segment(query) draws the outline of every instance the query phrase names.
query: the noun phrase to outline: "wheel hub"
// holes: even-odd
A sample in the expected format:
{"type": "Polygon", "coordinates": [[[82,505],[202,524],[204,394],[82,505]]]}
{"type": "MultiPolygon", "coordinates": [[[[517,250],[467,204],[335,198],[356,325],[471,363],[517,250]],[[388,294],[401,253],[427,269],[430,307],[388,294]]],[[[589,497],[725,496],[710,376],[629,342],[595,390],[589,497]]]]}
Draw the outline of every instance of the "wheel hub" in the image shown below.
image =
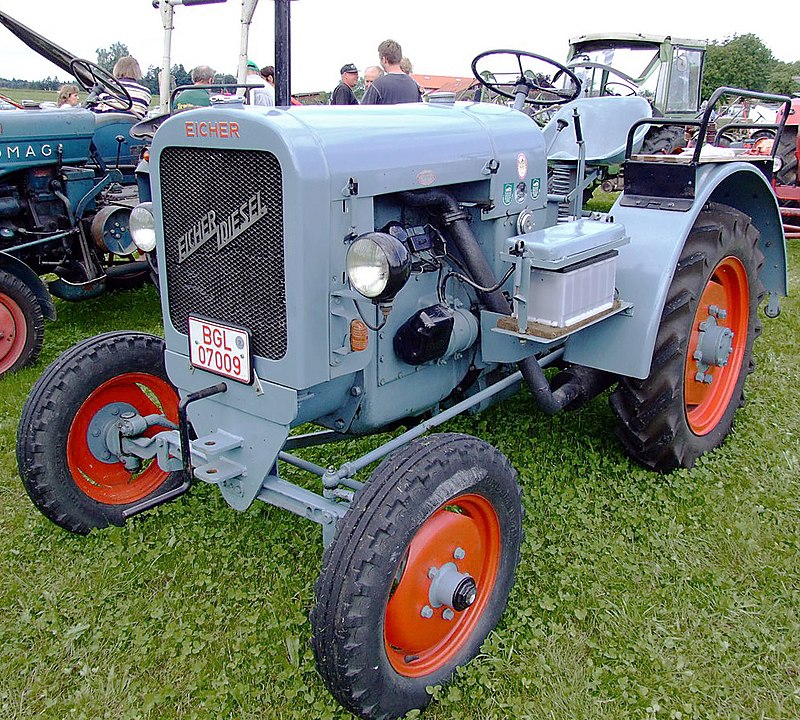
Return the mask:
{"type": "Polygon", "coordinates": [[[86,436],[87,447],[94,458],[103,463],[108,464],[118,463],[121,459],[111,451],[109,444],[108,433],[118,433],[118,424],[123,413],[135,412],[135,408],[128,403],[120,402],[112,402],[100,409],[92,418],[87,429],[86,436]]]}
{"type": "Polygon", "coordinates": [[[692,357],[697,361],[698,371],[695,376],[696,381],[710,384],[713,380],[713,376],[707,372],[712,366],[725,367],[733,351],[734,331],[717,323],[717,318],[725,319],[727,312],[712,305],[709,309],[709,317],[699,324],[699,333],[697,347],[692,357]]]}
{"type": "Polygon", "coordinates": [[[431,608],[446,606],[458,612],[464,611],[474,603],[477,596],[477,586],[474,579],[470,575],[460,572],[454,562],[448,562],[439,568],[431,567],[428,574],[432,578],[428,594],[428,598],[431,608]]]}

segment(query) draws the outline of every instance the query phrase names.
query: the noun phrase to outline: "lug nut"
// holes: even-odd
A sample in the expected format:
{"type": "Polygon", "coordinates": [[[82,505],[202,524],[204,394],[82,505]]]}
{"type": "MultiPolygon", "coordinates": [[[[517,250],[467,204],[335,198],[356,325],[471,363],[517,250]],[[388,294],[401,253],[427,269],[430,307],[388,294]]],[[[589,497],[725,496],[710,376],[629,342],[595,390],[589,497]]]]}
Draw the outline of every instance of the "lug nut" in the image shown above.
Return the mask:
{"type": "Polygon", "coordinates": [[[422,608],[421,612],[421,616],[426,619],[428,619],[432,617],[434,613],[432,608],[428,605],[426,605],[422,608]]]}
{"type": "Polygon", "coordinates": [[[434,567],[430,567],[428,571],[427,575],[429,579],[433,579],[438,573],[438,568],[434,567]]]}
{"type": "Polygon", "coordinates": [[[448,608],[446,608],[443,612],[442,616],[444,620],[451,621],[452,621],[454,617],[454,613],[452,609],[448,608]]]}
{"type": "Polygon", "coordinates": [[[463,560],[466,555],[466,553],[464,549],[460,547],[457,547],[453,553],[453,557],[457,560],[463,560]]]}

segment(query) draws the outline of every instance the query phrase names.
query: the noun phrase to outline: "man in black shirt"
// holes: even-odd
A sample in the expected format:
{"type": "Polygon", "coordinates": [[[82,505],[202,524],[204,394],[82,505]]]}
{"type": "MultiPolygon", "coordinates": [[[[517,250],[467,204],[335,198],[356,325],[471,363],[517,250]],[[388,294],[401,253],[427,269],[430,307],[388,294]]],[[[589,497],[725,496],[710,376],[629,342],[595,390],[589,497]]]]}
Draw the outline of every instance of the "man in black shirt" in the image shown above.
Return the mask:
{"type": "Polygon", "coordinates": [[[406,75],[401,69],[400,62],[403,56],[401,46],[395,40],[384,40],[378,47],[378,51],[380,62],[387,74],[376,79],[367,90],[362,100],[362,105],[375,104],[394,104],[416,102],[421,102],[421,92],[417,83],[410,75],[406,75]]]}
{"type": "Polygon", "coordinates": [[[354,64],[348,63],[343,66],[340,71],[341,77],[341,81],[334,90],[329,101],[331,105],[359,105],[358,101],[354,94],[352,89],[355,85],[358,79],[358,70],[354,64]]]}

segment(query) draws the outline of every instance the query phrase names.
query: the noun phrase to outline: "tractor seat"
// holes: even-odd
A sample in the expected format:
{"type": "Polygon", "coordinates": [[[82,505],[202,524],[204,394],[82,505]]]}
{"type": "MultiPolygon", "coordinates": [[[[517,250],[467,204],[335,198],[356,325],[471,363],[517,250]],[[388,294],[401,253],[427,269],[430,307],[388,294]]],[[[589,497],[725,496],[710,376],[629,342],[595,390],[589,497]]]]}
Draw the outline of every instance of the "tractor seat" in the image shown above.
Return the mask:
{"type": "MultiPolygon", "coordinates": [[[[624,158],[628,132],[633,123],[652,116],[652,107],[646,99],[638,96],[624,97],[606,96],[602,97],[577,99],[561,107],[543,128],[548,160],[578,162],[578,151],[573,124],[573,109],[578,108],[584,140],[586,163],[594,165],[613,165],[621,163],[624,158]],[[557,130],[559,119],[569,124],[559,134],[557,130]]],[[[640,148],[650,126],[644,125],[636,129],[633,148],[634,153],[640,148]]]]}

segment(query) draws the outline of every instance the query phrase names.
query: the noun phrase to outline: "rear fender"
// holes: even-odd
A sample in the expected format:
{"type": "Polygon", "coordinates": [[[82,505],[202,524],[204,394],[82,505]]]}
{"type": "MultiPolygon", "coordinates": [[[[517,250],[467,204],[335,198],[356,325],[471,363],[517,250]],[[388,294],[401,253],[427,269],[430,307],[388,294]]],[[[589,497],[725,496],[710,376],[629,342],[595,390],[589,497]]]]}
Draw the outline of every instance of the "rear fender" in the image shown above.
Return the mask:
{"type": "Polygon", "coordinates": [[[35,272],[26,264],[17,258],[4,252],[0,252],[0,268],[10,273],[26,284],[34,294],[40,305],[44,317],[50,320],[56,320],[56,310],[51,297],[45,284],[35,272]]]}
{"type": "Polygon", "coordinates": [[[688,212],[620,206],[619,198],[610,212],[614,221],[623,224],[632,241],[618,250],[617,283],[620,299],[634,303],[631,313],[617,315],[572,335],[566,345],[564,359],[569,362],[633,377],[644,378],[648,376],[657,333],[668,290],[684,244],[706,202],[719,202],[738,209],[750,216],[761,234],[759,246],[765,257],[761,279],[768,293],[785,296],[788,287],[785,243],[777,201],[764,175],[751,164],[736,162],[703,165],[698,169],[695,201],[688,212]]]}

